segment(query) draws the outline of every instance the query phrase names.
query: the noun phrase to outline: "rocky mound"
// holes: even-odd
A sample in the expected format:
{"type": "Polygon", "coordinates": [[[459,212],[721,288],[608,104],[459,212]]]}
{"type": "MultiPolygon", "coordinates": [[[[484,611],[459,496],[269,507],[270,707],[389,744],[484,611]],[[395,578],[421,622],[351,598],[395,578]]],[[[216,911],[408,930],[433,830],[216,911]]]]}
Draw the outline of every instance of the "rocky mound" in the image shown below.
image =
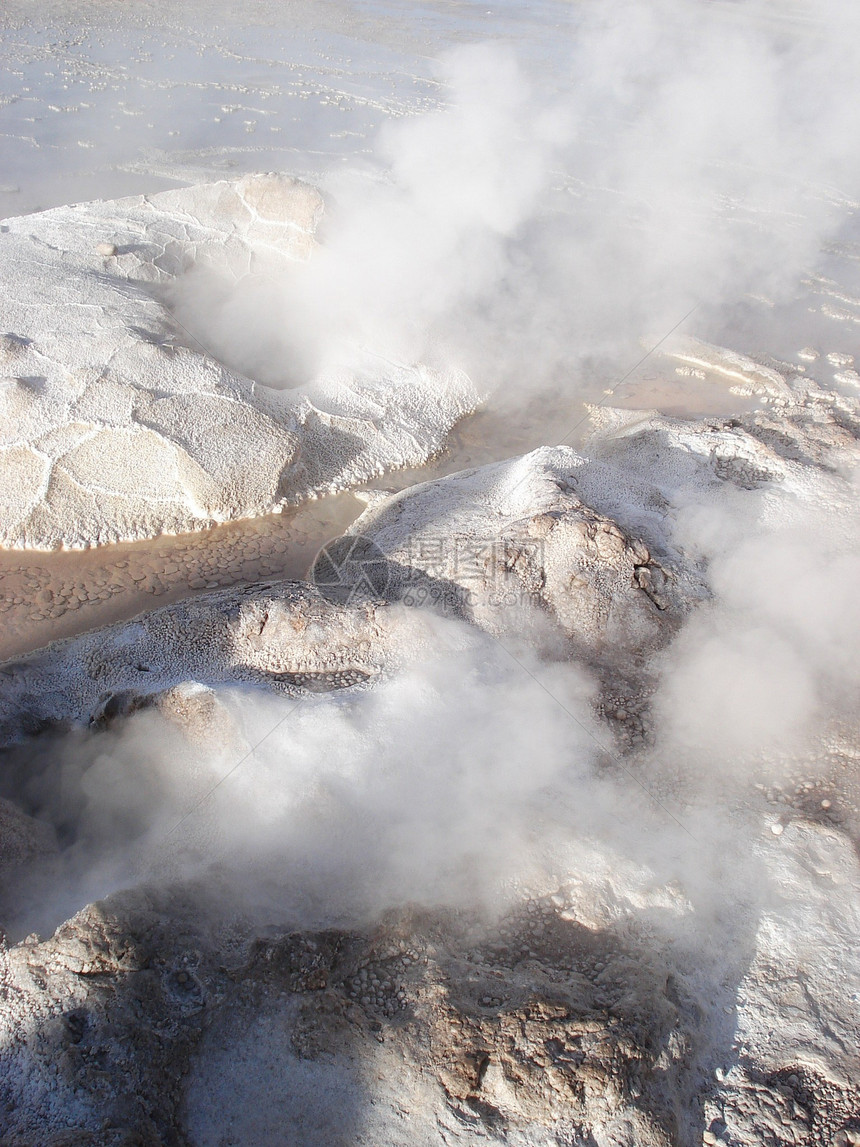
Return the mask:
{"type": "Polygon", "coordinates": [[[0,670],[4,686],[0,720],[1,738],[8,741],[65,721],[88,723],[105,721],[157,702],[159,696],[187,683],[207,687],[246,682],[288,694],[361,685],[397,663],[412,642],[420,642],[421,619],[405,610],[393,610],[379,601],[348,607],[328,600],[306,583],[279,582],[202,595],[143,615],[129,623],[122,623],[53,645],[31,657],[7,663],[0,670]]]}
{"type": "MultiPolygon", "coordinates": [[[[590,493],[613,484],[605,466],[566,447],[539,449],[526,456],[420,484],[376,503],[351,526],[347,536],[363,536],[388,561],[387,593],[396,599],[465,617],[494,636],[530,632],[534,640],[564,638],[567,656],[594,666],[638,658],[664,644],[691,606],[708,594],[700,573],[683,562],[670,543],[665,523],[653,521],[634,532],[596,508],[590,493]]],[[[639,505],[649,496],[647,487],[639,491],[639,505]]]]}

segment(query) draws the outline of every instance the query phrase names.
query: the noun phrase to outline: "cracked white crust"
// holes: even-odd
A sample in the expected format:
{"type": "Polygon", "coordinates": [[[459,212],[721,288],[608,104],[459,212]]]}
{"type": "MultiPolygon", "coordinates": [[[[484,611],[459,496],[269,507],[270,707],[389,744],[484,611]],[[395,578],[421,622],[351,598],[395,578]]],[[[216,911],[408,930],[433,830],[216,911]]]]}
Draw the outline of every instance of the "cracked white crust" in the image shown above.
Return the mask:
{"type": "Polygon", "coordinates": [[[465,375],[394,363],[366,352],[311,390],[274,391],[240,376],[211,357],[173,321],[157,295],[201,257],[270,267],[309,257],[324,203],[316,189],[281,175],[260,175],[141,197],[71,206],[6,221],[0,233],[2,331],[0,335],[0,462],[5,476],[0,501],[0,546],[23,548],[82,547],[200,529],[213,524],[263,514],[325,493],[350,488],[393,468],[422,464],[440,448],[451,425],[476,406],[476,394],[465,375]]]}

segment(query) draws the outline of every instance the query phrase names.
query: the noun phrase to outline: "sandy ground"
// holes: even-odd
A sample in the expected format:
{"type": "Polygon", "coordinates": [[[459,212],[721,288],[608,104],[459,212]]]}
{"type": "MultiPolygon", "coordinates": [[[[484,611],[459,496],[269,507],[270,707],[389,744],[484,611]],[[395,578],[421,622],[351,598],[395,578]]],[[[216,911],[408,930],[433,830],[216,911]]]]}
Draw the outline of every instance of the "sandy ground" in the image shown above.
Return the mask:
{"type": "Polygon", "coordinates": [[[323,543],[340,535],[364,507],[349,494],[320,500],[292,512],[221,526],[209,531],[81,551],[45,553],[6,550],[0,553],[0,576],[2,627],[0,631],[0,660],[18,656],[53,641],[132,616],[147,609],[215,588],[246,584],[272,577],[302,578],[323,543]]]}

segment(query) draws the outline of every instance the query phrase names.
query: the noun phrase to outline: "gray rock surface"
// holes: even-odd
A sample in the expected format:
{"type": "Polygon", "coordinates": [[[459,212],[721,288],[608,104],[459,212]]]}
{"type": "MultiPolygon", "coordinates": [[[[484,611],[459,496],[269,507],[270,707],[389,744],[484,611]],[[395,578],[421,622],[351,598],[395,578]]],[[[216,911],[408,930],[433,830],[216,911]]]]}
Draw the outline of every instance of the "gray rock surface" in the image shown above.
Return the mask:
{"type": "Polygon", "coordinates": [[[58,847],[52,827],[44,821],[26,815],[11,801],[0,798],[0,872],[5,880],[12,879],[10,871],[15,865],[20,864],[39,856],[54,853],[58,847]]]}
{"type": "Polygon", "coordinates": [[[589,465],[571,449],[558,447],[433,482],[376,503],[344,539],[348,550],[356,533],[367,538],[374,548],[368,559],[356,555],[334,570],[335,584],[327,585],[318,564],[313,572],[322,593],[303,583],[279,582],[202,595],[51,646],[1,667],[0,737],[12,741],[32,730],[63,721],[88,722],[115,715],[190,680],[206,687],[246,681],[286,691],[362,684],[417,650],[409,647],[421,630],[421,610],[426,607],[469,621],[496,637],[523,627],[541,648],[564,642],[563,655],[599,668],[636,661],[668,641],[688,609],[707,592],[698,571],[686,569],[665,543],[656,559],[644,542],[583,502],[574,492],[576,476],[589,465]],[[366,572],[382,573],[378,585],[366,572]]]}

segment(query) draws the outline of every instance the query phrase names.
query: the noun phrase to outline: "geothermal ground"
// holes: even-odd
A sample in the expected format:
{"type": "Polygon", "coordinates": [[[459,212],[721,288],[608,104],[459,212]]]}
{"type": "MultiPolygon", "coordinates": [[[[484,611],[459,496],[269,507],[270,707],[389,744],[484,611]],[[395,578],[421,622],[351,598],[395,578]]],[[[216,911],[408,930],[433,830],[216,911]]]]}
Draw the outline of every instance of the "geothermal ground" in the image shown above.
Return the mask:
{"type": "Polygon", "coordinates": [[[860,1144],[860,374],[860,175],[856,14],[841,0],[555,2],[179,3],[10,0],[0,17],[0,311],[0,1143],[5,1147],[473,1147],[849,1147],[860,1144]]]}

